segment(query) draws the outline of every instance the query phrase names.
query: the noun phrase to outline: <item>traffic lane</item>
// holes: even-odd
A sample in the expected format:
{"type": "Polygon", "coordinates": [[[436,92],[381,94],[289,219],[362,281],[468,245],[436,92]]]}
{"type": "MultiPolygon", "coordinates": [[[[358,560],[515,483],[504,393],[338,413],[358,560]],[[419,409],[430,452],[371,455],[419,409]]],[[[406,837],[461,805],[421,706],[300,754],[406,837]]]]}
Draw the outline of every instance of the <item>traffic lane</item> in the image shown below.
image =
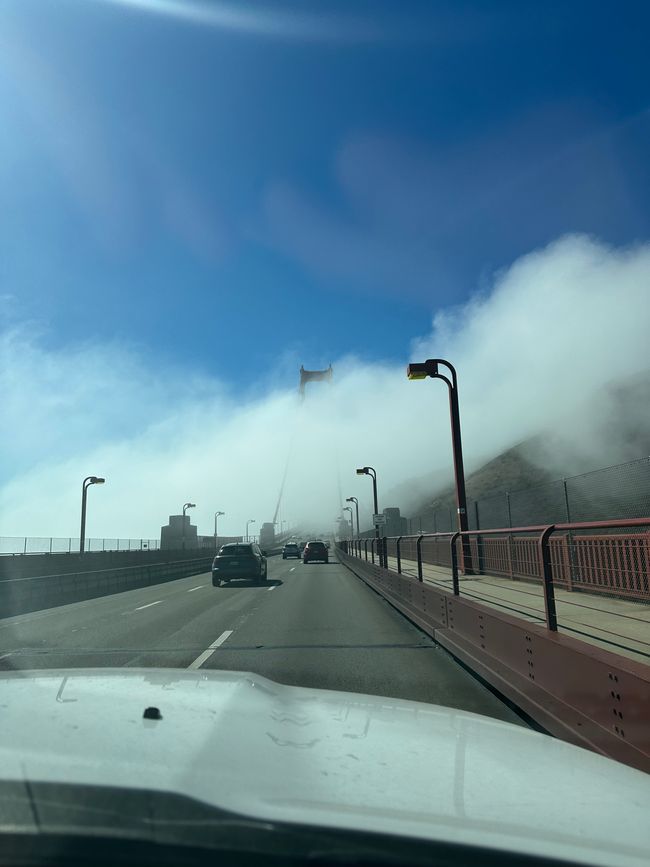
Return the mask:
{"type": "Polygon", "coordinates": [[[444,650],[341,564],[335,561],[328,564],[301,564],[277,592],[269,593],[263,605],[251,610],[239,625],[231,624],[212,640],[224,638],[200,667],[254,672],[286,684],[372,694],[432,703],[479,713],[509,722],[524,724],[517,714],[461,666],[444,650]]]}
{"type": "Polygon", "coordinates": [[[13,619],[13,635],[21,638],[11,654],[0,661],[2,668],[30,668],[117,666],[220,668],[253,671],[286,683],[402,697],[467,709],[512,721],[519,719],[398,612],[338,563],[308,565],[277,559],[269,560],[269,586],[256,587],[238,583],[222,588],[212,588],[209,574],[107,597],[41,613],[59,616],[35,618],[32,614],[13,619]],[[24,621],[35,633],[18,635],[14,621],[24,621]],[[29,644],[24,639],[41,640],[43,645],[29,644]]]}
{"type": "MultiPolygon", "coordinates": [[[[279,557],[268,561],[268,584],[258,586],[252,581],[239,581],[217,588],[209,587],[209,593],[202,597],[202,607],[192,610],[191,616],[186,612],[180,612],[176,622],[169,624],[169,628],[139,653],[131,656],[125,665],[139,667],[147,667],[160,665],[187,668],[224,633],[240,629],[252,615],[265,606],[273,591],[279,592],[284,589],[291,576],[292,567],[279,557]]],[[[159,625],[154,620],[154,630],[159,625]]]]}
{"type": "MultiPolygon", "coordinates": [[[[218,591],[212,587],[210,572],[187,578],[0,620],[0,669],[29,669],[33,668],[115,666],[139,664],[147,652],[149,661],[142,664],[186,667],[212,640],[214,627],[223,619],[226,623],[236,622],[255,601],[255,596],[267,591],[268,587],[256,587],[240,582],[218,591]]],[[[283,560],[269,558],[269,587],[287,571],[283,560]]]]}

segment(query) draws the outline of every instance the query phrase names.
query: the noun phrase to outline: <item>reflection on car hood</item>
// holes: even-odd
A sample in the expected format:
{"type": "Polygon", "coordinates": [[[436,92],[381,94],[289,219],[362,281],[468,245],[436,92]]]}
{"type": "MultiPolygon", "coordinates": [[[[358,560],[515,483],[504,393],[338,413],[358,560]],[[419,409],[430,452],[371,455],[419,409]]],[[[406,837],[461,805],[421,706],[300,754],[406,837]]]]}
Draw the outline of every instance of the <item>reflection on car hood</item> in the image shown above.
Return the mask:
{"type": "Polygon", "coordinates": [[[0,745],[0,776],[3,780],[82,783],[174,792],[256,818],[390,833],[434,840],[458,841],[597,864],[646,864],[650,858],[650,776],[538,733],[473,714],[403,700],[284,686],[255,675],[213,671],[101,669],[11,673],[0,677],[0,710],[3,736],[0,745]],[[142,718],[145,707],[159,708],[160,720],[142,718]]]}

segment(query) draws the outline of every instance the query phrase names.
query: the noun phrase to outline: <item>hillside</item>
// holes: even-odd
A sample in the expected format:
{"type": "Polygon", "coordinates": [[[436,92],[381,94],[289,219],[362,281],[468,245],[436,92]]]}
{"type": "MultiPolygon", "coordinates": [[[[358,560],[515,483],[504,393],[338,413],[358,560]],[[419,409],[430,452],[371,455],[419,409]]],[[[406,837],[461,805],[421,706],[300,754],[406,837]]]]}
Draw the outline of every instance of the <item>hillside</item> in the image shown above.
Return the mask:
{"type": "MultiPolygon", "coordinates": [[[[617,465],[647,457],[650,453],[650,375],[644,373],[621,383],[610,384],[602,389],[596,400],[582,406],[559,431],[543,432],[495,456],[466,477],[467,501],[479,500],[479,519],[481,527],[513,525],[566,520],[567,512],[573,521],[650,514],[650,460],[626,467],[617,465]],[[565,493],[562,478],[568,479],[565,493]],[[509,504],[504,493],[510,491],[509,504]]],[[[439,474],[428,476],[430,495],[422,493],[423,479],[413,480],[392,491],[393,502],[402,502],[414,528],[445,531],[455,524],[455,491],[448,473],[443,480],[439,474]]],[[[469,510],[471,527],[476,516],[471,502],[469,510]]]]}

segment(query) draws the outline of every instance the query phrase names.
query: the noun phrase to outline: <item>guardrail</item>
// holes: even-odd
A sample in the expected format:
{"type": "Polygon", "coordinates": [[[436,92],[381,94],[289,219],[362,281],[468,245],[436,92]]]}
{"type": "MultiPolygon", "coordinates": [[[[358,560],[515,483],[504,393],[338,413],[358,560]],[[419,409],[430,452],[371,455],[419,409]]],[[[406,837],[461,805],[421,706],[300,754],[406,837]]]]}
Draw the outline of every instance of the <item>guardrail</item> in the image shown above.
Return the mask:
{"type": "Polygon", "coordinates": [[[551,733],[650,772],[650,656],[649,616],[650,532],[650,518],[473,531],[339,543],[343,562],[394,606],[551,733]]]}
{"type": "Polygon", "coordinates": [[[417,562],[418,578],[422,580],[424,563],[451,568],[454,580],[454,594],[460,594],[458,578],[464,558],[469,561],[472,574],[489,574],[542,582],[550,606],[556,585],[571,591],[598,593],[650,603],[650,532],[629,532],[637,528],[650,528],[650,517],[609,521],[570,523],[448,533],[355,540],[342,543],[347,551],[370,562],[386,566],[387,558],[393,556],[397,561],[397,573],[401,572],[401,560],[409,559],[417,562]],[[627,533],[595,534],[596,530],[625,528],[627,533]]]}
{"type": "MultiPolygon", "coordinates": [[[[80,547],[80,537],[16,537],[0,536],[0,556],[34,555],[43,554],[64,554],[79,553],[80,547]]],[[[87,552],[136,551],[156,550],[160,548],[160,539],[141,539],[107,538],[86,538],[84,547],[87,552]]]]}

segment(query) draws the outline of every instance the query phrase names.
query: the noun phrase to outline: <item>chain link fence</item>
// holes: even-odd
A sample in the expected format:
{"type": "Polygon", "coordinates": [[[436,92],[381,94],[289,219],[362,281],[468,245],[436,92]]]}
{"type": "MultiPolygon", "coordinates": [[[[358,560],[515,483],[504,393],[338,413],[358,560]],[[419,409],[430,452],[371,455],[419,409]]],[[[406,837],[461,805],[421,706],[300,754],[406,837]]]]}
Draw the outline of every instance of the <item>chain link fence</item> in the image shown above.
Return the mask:
{"type": "MultiPolygon", "coordinates": [[[[491,529],[556,523],[610,520],[650,516],[650,456],[625,463],[531,487],[523,490],[501,492],[468,502],[468,520],[470,529],[491,529]]],[[[422,517],[410,519],[410,532],[421,530],[426,533],[449,532],[456,530],[456,516],[453,510],[446,508],[422,517]]]]}

